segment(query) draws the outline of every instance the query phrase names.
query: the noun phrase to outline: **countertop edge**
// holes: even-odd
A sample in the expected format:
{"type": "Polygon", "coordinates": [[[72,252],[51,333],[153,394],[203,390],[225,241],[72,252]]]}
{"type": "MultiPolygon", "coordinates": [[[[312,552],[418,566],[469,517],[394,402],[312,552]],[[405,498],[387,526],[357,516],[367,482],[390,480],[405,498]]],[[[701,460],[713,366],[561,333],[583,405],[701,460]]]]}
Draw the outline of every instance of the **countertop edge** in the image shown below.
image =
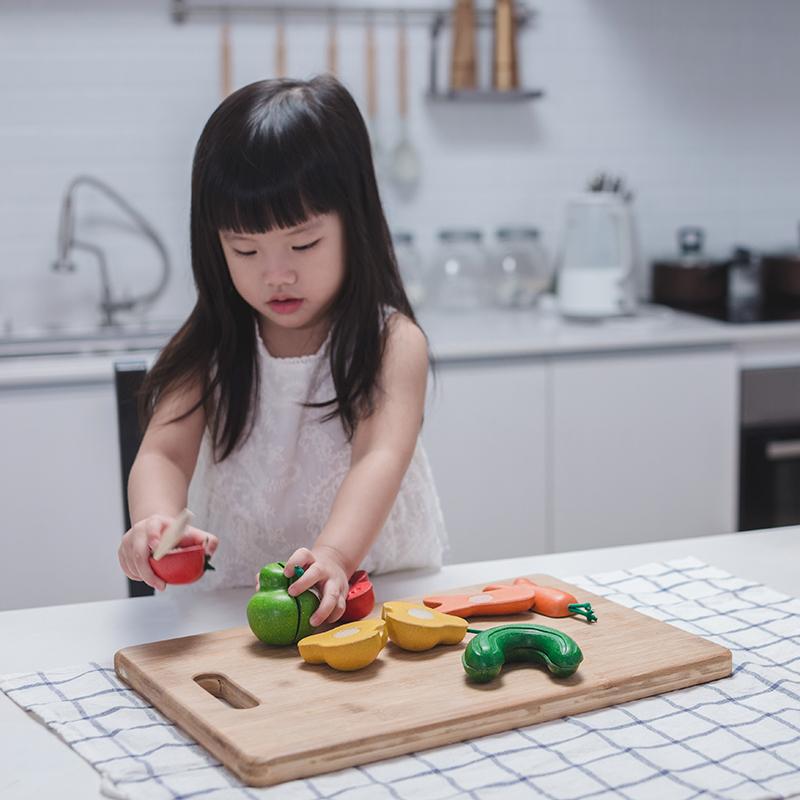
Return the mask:
{"type": "MultiPolygon", "coordinates": [[[[642,317],[607,321],[602,323],[576,323],[545,316],[527,316],[520,312],[487,311],[482,314],[420,314],[420,323],[428,335],[433,362],[440,364],[493,360],[541,359],[551,357],[597,356],[639,352],[716,347],[737,348],[743,364],[800,363],[800,322],[776,322],[746,325],[725,323],[659,307],[650,307],[642,317]]],[[[112,379],[114,362],[142,361],[150,366],[158,355],[162,343],[147,347],[54,355],[0,355],[0,388],[107,382],[112,379]]]]}

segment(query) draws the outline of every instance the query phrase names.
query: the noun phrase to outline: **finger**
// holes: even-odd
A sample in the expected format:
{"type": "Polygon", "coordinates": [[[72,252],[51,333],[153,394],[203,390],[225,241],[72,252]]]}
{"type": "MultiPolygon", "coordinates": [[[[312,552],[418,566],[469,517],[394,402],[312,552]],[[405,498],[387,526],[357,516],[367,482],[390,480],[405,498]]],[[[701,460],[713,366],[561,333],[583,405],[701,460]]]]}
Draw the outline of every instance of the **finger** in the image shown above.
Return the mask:
{"type": "Polygon", "coordinates": [[[315,559],[311,551],[307,548],[300,548],[294,552],[290,558],[285,563],[284,575],[287,577],[294,577],[294,567],[299,566],[305,568],[314,563],[315,559]]]}
{"type": "Polygon", "coordinates": [[[130,562],[128,562],[129,565],[126,571],[126,575],[130,580],[139,582],[143,582],[143,581],[134,565],[130,562]]]}
{"type": "Polygon", "coordinates": [[[155,550],[168,523],[160,517],[151,517],[146,521],[145,531],[147,544],[150,550],[155,550]]]}
{"type": "Polygon", "coordinates": [[[328,618],[337,606],[337,592],[334,590],[325,590],[322,600],[318,608],[311,617],[309,621],[312,626],[316,627],[328,620],[328,618]]]}
{"type": "Polygon", "coordinates": [[[188,547],[198,545],[205,545],[210,535],[207,532],[195,527],[188,527],[185,532],[178,545],[180,547],[188,547]]]}
{"type": "Polygon", "coordinates": [[[137,578],[134,574],[124,551],[121,547],[118,553],[118,559],[123,572],[128,579],[136,580],[137,578]]]}
{"type": "Polygon", "coordinates": [[[165,589],[166,585],[164,581],[155,574],[149,564],[149,559],[150,555],[147,546],[135,548],[133,556],[133,561],[139,576],[139,579],[143,581],[148,585],[161,591],[165,589]]]}
{"type": "Polygon", "coordinates": [[[188,547],[198,545],[204,545],[207,538],[206,532],[196,528],[187,528],[178,543],[178,547],[188,547]]]}
{"type": "Polygon", "coordinates": [[[346,608],[346,597],[344,594],[340,594],[337,600],[336,607],[326,621],[330,623],[334,623],[340,619],[344,613],[346,608]]]}
{"type": "Polygon", "coordinates": [[[126,575],[132,580],[139,580],[139,575],[132,558],[132,542],[136,540],[129,535],[126,535],[118,551],[120,562],[126,575]]]}
{"type": "Polygon", "coordinates": [[[188,547],[202,545],[209,556],[213,555],[218,548],[219,540],[216,536],[198,528],[189,527],[178,544],[178,547],[188,547]]]}
{"type": "Polygon", "coordinates": [[[324,575],[322,568],[317,564],[312,564],[305,572],[304,574],[288,587],[287,591],[292,596],[296,596],[309,589],[322,579],[324,575]]]}

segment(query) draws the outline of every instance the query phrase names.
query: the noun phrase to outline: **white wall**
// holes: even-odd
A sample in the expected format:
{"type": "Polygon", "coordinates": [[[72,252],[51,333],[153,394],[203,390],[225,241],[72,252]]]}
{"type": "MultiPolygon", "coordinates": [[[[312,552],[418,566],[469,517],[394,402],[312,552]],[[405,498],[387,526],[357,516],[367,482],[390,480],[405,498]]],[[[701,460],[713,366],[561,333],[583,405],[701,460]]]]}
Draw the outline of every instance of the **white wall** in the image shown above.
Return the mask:
{"type": "MultiPolygon", "coordinates": [[[[537,24],[521,38],[524,83],[546,90],[543,101],[511,106],[431,106],[422,99],[427,78],[427,35],[421,27],[411,30],[412,132],[424,158],[425,180],[413,203],[399,199],[388,186],[384,197],[391,225],[416,230],[425,253],[431,252],[436,228],[454,224],[478,225],[488,233],[500,224],[521,222],[538,225],[551,249],[556,242],[564,199],[599,168],[624,173],[635,191],[640,232],[646,256],[672,250],[676,226],[691,223],[707,226],[711,249],[721,253],[737,242],[768,248],[793,243],[800,210],[800,81],[800,50],[795,46],[800,25],[800,3],[787,0],[539,0],[537,24]]],[[[194,21],[179,27],[169,17],[167,0],[119,1],[5,0],[0,11],[0,312],[18,325],[44,321],[84,321],[95,317],[98,275],[90,258],[78,273],[64,276],[51,273],[60,196],[70,177],[85,171],[109,181],[153,220],[163,233],[176,265],[176,276],[157,312],[162,316],[180,315],[192,304],[188,256],[189,175],[193,147],[203,123],[218,102],[218,32],[214,23],[194,21]]],[[[155,264],[146,246],[91,219],[109,213],[106,205],[87,193],[79,197],[83,234],[107,245],[117,283],[136,291],[155,278],[155,264]]],[[[274,31],[267,23],[233,24],[236,85],[272,74],[274,31]]],[[[322,24],[302,23],[288,31],[290,72],[305,78],[324,68],[325,32],[322,24]]],[[[394,31],[387,26],[379,31],[383,139],[395,138],[394,31]]],[[[341,24],[341,76],[361,104],[364,100],[362,28],[341,24]]],[[[448,3],[415,0],[414,5],[448,3]]]]}

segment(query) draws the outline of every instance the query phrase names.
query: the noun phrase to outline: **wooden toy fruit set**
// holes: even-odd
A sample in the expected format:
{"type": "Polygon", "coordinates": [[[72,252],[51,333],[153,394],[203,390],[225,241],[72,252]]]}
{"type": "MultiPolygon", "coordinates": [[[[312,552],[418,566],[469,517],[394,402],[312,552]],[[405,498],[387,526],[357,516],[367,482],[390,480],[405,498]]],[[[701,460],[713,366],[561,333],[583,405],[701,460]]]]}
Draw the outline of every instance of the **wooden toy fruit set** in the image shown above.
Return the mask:
{"type": "Polygon", "coordinates": [[[507,661],[543,664],[556,677],[570,677],[584,658],[576,641],[564,633],[549,627],[533,624],[505,625],[482,631],[469,628],[465,618],[471,616],[496,616],[536,611],[556,618],[578,613],[592,622],[598,620],[589,603],[578,603],[573,595],[551,587],[538,586],[526,578],[517,579],[513,585],[491,584],[476,594],[425,597],[423,605],[397,601],[383,603],[380,619],[364,619],[374,608],[374,595],[367,574],[361,571],[353,576],[344,617],[347,622],[324,632],[311,634],[308,621],[318,605],[318,598],[311,590],[292,598],[286,590],[292,581],[303,574],[302,568],[295,567],[295,579],[284,576],[285,564],[278,562],[265,566],[261,571],[258,590],[248,603],[247,614],[251,629],[258,639],[269,645],[297,644],[300,656],[309,664],[325,664],[341,672],[364,669],[375,661],[389,640],[402,649],[418,652],[431,649],[441,644],[458,645],[468,632],[477,635],[463,652],[462,663],[468,677],[479,684],[496,678],[507,661]]]}
{"type": "MultiPolygon", "coordinates": [[[[730,651],[680,629],[545,575],[528,575],[534,586],[533,610],[486,615],[487,606],[497,610],[512,594],[532,588],[517,577],[386,602],[366,618],[344,623],[327,632],[301,636],[297,645],[271,646],[258,641],[249,624],[185,637],[127,647],[114,654],[116,674],[250,786],[267,786],[538,723],[725,677],[731,673],[730,651]],[[451,597],[460,597],[461,614],[441,612],[451,597]],[[588,625],[589,603],[601,622],[588,625]],[[569,616],[540,617],[542,610],[569,616]]],[[[296,639],[309,609],[292,597],[294,628],[287,631],[296,639]]],[[[364,576],[358,592],[369,591],[364,576]]]]}

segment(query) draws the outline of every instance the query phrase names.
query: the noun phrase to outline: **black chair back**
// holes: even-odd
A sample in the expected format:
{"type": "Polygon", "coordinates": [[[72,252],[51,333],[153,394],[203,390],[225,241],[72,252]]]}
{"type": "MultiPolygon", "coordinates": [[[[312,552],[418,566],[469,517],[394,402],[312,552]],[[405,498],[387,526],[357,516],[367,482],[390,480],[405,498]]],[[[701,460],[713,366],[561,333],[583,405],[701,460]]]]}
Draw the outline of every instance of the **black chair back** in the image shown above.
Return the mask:
{"type": "MultiPolygon", "coordinates": [[[[140,446],[143,433],[140,426],[138,415],[138,395],[147,371],[147,364],[142,361],[122,361],[114,364],[114,374],[117,410],[122,498],[126,530],[131,527],[130,511],[128,504],[127,486],[130,471],[140,446]]],[[[154,589],[143,582],[128,580],[128,595],[132,597],[154,595],[154,589]]]]}

